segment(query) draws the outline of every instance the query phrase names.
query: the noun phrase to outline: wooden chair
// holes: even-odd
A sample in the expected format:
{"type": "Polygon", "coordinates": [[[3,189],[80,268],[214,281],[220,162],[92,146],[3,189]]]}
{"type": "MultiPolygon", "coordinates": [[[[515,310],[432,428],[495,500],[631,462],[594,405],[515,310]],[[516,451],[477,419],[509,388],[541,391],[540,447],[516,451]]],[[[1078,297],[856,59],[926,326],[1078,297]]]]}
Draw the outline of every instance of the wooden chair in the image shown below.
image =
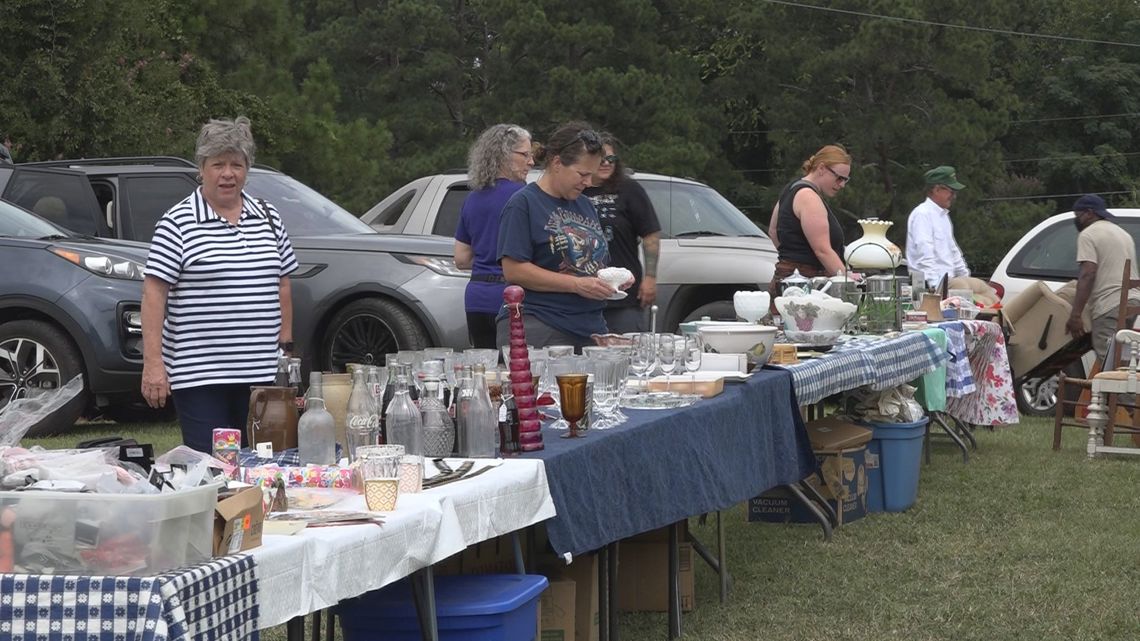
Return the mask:
{"type": "MultiPolygon", "coordinates": [[[[1056,394],[1055,419],[1053,450],[1060,450],[1062,427],[1077,427],[1085,430],[1089,429],[1087,421],[1082,418],[1082,410],[1089,408],[1093,380],[1104,364],[1097,362],[1088,378],[1067,377],[1063,371],[1058,374],[1058,385],[1056,394]],[[1081,390],[1077,401],[1067,401],[1067,391],[1073,388],[1081,390]],[[1067,420],[1067,408],[1072,408],[1072,420],[1067,420]]],[[[1135,409],[1133,404],[1120,405],[1115,393],[1109,402],[1107,421],[1103,434],[1104,443],[1111,446],[1117,425],[1121,425],[1121,431],[1140,435],[1140,431],[1132,418],[1140,419],[1140,413],[1129,411],[1135,409]]],[[[1116,328],[1117,332],[1129,326],[1128,321],[1140,314],[1140,305],[1129,305],[1129,291],[1134,288],[1140,288],[1140,279],[1131,279],[1131,261],[1126,261],[1123,269],[1121,294],[1118,310],[1116,328]]],[[[1114,363],[1113,367],[1120,367],[1121,342],[1116,341],[1109,362],[1114,363]]]]}
{"type": "MultiPolygon", "coordinates": [[[[1140,455],[1140,448],[1111,447],[1111,434],[1105,430],[1110,429],[1112,424],[1111,418],[1116,407],[1118,395],[1127,394],[1135,396],[1140,390],[1140,380],[1137,370],[1140,359],[1140,333],[1132,329],[1121,329],[1115,335],[1115,345],[1129,348],[1129,361],[1127,367],[1102,372],[1093,376],[1088,416],[1089,436],[1087,451],[1090,458],[1103,453],[1140,455]]],[[[1129,430],[1135,432],[1136,428],[1134,424],[1129,430]]]]}

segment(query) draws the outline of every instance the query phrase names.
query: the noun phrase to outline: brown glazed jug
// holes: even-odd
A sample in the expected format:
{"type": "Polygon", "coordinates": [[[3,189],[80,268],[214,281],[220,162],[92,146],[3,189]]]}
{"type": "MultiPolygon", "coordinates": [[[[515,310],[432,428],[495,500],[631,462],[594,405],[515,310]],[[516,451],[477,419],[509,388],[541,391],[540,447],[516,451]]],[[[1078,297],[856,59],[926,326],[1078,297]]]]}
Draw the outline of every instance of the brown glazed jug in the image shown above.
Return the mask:
{"type": "Polygon", "coordinates": [[[298,422],[298,415],[295,402],[295,387],[253,387],[251,391],[247,432],[249,446],[254,449],[257,443],[271,442],[275,453],[298,446],[297,426],[298,422]]]}

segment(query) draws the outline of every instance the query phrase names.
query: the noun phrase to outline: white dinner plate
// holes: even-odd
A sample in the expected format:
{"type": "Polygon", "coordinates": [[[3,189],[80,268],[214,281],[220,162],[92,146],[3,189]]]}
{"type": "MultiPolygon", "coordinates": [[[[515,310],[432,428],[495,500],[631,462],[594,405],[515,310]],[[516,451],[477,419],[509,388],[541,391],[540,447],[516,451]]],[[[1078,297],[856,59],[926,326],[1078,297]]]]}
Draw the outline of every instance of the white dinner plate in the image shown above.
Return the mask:
{"type": "Polygon", "coordinates": [[[627,291],[616,291],[611,295],[609,296],[607,300],[621,300],[627,297],[627,291]]]}

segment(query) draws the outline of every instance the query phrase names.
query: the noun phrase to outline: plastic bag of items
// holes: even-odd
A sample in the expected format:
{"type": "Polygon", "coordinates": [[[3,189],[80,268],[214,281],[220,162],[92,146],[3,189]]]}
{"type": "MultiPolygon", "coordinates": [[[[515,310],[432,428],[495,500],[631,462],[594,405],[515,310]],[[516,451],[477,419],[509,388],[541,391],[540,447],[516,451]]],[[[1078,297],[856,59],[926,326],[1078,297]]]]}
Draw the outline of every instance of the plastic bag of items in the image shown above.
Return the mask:
{"type": "Polygon", "coordinates": [[[56,390],[43,390],[36,395],[18,399],[7,404],[4,408],[0,408],[0,446],[13,446],[18,444],[30,428],[60,409],[83,391],[83,375],[78,375],[56,390]]]}
{"type": "Polygon", "coordinates": [[[120,463],[115,449],[47,450],[38,446],[28,449],[17,447],[0,448],[0,490],[43,490],[89,492],[113,494],[151,494],[160,491],[147,481],[147,474],[137,465],[120,463]]]}
{"type": "Polygon", "coordinates": [[[151,482],[162,487],[164,491],[197,487],[201,485],[219,483],[224,484],[237,474],[238,468],[210,455],[195,450],[181,444],[157,458],[151,472],[151,482]]]}
{"type": "Polygon", "coordinates": [[[914,398],[915,387],[907,385],[900,385],[890,389],[881,391],[873,391],[865,388],[851,393],[855,402],[854,407],[850,409],[851,414],[861,420],[876,423],[912,423],[921,420],[925,413],[923,408],[914,398]]]}

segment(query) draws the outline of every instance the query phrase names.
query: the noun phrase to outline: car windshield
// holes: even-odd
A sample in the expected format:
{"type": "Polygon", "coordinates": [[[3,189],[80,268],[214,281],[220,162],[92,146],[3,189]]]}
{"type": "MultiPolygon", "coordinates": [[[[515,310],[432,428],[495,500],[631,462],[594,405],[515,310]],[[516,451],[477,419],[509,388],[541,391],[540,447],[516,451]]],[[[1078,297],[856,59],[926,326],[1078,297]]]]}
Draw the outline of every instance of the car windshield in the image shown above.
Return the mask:
{"type": "Polygon", "coordinates": [[[265,200],[275,206],[281,214],[285,228],[291,236],[338,235],[376,233],[369,226],[335,203],[302,183],[286,175],[274,173],[263,173],[254,171],[249,173],[246,189],[251,195],[265,200]]]}
{"type": "Polygon", "coordinates": [[[55,236],[70,236],[70,233],[8,202],[0,201],[0,236],[7,237],[32,238],[41,238],[55,236]]]}
{"type": "Polygon", "coordinates": [[[647,192],[661,222],[664,236],[675,238],[707,236],[725,236],[734,237],[743,236],[766,237],[764,233],[744,214],[714,189],[705,185],[647,179],[639,181],[647,192]]]}

